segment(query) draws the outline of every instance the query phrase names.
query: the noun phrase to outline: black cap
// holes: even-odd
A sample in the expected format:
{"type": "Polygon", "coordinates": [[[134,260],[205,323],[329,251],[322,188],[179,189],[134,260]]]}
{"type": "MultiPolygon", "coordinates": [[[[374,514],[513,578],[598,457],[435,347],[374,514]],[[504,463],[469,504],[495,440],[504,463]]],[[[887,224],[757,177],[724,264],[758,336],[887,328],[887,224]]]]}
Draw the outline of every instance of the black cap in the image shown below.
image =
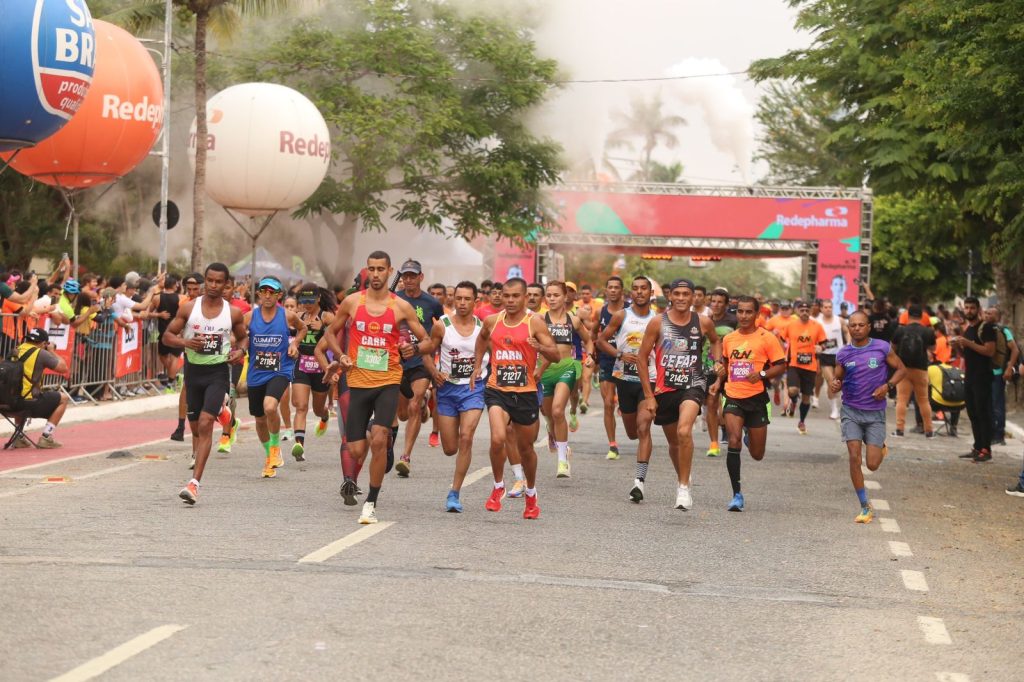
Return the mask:
{"type": "Polygon", "coordinates": [[[40,328],[36,328],[29,331],[25,337],[27,341],[34,343],[47,342],[49,338],[47,331],[40,328]]]}
{"type": "Polygon", "coordinates": [[[682,287],[689,288],[692,292],[695,288],[694,283],[690,280],[686,278],[677,278],[670,283],[669,290],[671,291],[677,288],[682,287]]]}
{"type": "Polygon", "coordinates": [[[784,300],[779,303],[779,304],[781,308],[789,308],[793,307],[791,302],[787,301],[788,300],[784,300]]]}
{"type": "Polygon", "coordinates": [[[413,273],[416,274],[422,274],[422,266],[417,260],[409,259],[404,262],[399,269],[399,274],[413,273]]]}

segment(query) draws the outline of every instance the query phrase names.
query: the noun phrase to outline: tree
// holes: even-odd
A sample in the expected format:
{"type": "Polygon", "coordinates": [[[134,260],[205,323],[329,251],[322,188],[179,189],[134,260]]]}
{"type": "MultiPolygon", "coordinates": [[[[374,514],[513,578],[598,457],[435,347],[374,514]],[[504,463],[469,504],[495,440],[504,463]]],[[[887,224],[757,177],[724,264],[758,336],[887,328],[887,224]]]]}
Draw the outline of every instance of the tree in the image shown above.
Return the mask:
{"type": "Polygon", "coordinates": [[[638,181],[651,181],[654,168],[652,160],[653,151],[660,145],[672,150],[678,146],[679,141],[673,129],[687,124],[685,120],[679,115],[663,114],[663,103],[660,93],[655,93],[648,99],[641,95],[635,96],[631,101],[629,112],[613,111],[611,117],[619,126],[608,135],[605,145],[607,149],[621,149],[634,150],[634,140],[639,139],[640,145],[639,171],[634,175],[638,181]]]}
{"type": "Polygon", "coordinates": [[[671,164],[663,164],[656,161],[652,161],[648,170],[648,175],[647,180],[651,182],[666,183],[681,183],[684,170],[683,164],[679,162],[675,162],[671,164]]]}
{"type": "MultiPolygon", "coordinates": [[[[196,120],[196,139],[204,140],[208,137],[207,118],[207,40],[209,31],[223,40],[229,40],[238,33],[246,16],[266,16],[280,12],[299,3],[295,0],[173,0],[173,4],[179,8],[179,16],[186,16],[194,21],[194,89],[196,120]]],[[[193,236],[191,267],[195,270],[202,268],[205,225],[205,186],[207,149],[205,144],[196,144],[193,195],[193,236]]],[[[138,0],[125,7],[107,14],[103,18],[135,31],[145,31],[163,23],[165,14],[165,0],[138,0]]]]}
{"type": "Polygon", "coordinates": [[[312,98],[331,128],[336,159],[329,177],[295,215],[316,220],[321,228],[313,234],[332,236],[343,257],[327,263],[328,247],[318,248],[318,265],[331,282],[344,282],[352,278],[348,258],[357,228],[383,230],[389,218],[440,233],[468,238],[490,234],[520,239],[553,224],[553,215],[544,203],[543,188],[558,181],[560,147],[550,140],[534,137],[525,125],[525,116],[547,96],[554,84],[556,63],[537,56],[528,31],[511,19],[469,14],[444,2],[427,0],[393,3],[355,0],[325,8],[313,19],[298,22],[282,37],[268,40],[242,70],[244,77],[286,83],[312,98]]]}

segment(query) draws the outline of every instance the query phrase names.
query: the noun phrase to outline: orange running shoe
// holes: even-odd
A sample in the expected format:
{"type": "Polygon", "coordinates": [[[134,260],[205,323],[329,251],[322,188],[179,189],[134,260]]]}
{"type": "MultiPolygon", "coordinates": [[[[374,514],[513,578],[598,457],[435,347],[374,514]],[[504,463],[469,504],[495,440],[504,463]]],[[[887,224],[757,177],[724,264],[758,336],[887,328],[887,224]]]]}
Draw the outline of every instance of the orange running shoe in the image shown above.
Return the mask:
{"type": "Polygon", "coordinates": [[[537,495],[529,496],[528,494],[525,498],[525,506],[523,514],[523,519],[538,519],[540,514],[540,509],[537,503],[537,495]]]}
{"type": "Polygon", "coordinates": [[[231,425],[232,419],[231,411],[227,405],[223,405],[219,414],[217,420],[223,429],[227,431],[231,425]]]}
{"type": "Polygon", "coordinates": [[[185,504],[193,505],[197,502],[198,496],[198,489],[195,483],[190,482],[179,492],[179,496],[185,504]]]}
{"type": "Polygon", "coordinates": [[[496,512],[501,510],[501,501],[505,496],[505,487],[494,488],[489,498],[485,504],[485,508],[489,511],[496,512]]]}

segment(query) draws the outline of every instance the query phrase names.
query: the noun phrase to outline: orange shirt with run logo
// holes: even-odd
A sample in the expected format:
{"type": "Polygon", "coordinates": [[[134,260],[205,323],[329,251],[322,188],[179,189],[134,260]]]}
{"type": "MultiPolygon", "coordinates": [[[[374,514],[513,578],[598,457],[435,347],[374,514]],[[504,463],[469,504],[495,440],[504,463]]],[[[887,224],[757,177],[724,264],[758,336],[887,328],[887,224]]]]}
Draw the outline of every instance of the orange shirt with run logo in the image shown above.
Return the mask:
{"type": "Polygon", "coordinates": [[[773,332],[781,336],[788,325],[794,320],[798,319],[796,315],[792,315],[785,317],[780,314],[777,314],[769,319],[763,327],[770,332],[773,332]]]}
{"type": "Polygon", "coordinates": [[[723,341],[723,354],[727,363],[725,391],[727,397],[737,399],[752,398],[767,391],[764,382],[750,383],[746,377],[766,369],[778,361],[785,360],[785,353],[779,340],[772,333],[761,328],[757,328],[751,334],[744,334],[737,330],[726,335],[723,341]]]}
{"type": "Polygon", "coordinates": [[[822,325],[813,319],[803,322],[798,317],[794,316],[793,321],[786,326],[781,337],[787,341],[789,353],[788,360],[790,366],[817,372],[819,365],[815,346],[825,341],[827,337],[822,325]]]}

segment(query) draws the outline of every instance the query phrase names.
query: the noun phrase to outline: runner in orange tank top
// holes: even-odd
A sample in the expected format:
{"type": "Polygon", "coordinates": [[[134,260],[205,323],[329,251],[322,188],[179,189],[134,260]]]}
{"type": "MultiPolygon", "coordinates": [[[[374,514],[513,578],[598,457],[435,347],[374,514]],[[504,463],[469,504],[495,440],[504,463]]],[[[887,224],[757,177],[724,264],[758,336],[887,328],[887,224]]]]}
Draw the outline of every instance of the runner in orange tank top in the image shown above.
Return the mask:
{"type": "MultiPolygon", "coordinates": [[[[364,292],[353,293],[344,299],[324,337],[336,360],[326,366],[327,378],[338,368],[349,372],[350,403],[345,426],[349,452],[361,465],[369,450],[372,455],[370,465],[370,488],[359,519],[360,524],[377,523],[375,508],[383,478],[388,469],[387,444],[397,409],[402,370],[400,359],[433,353],[433,343],[409,304],[388,291],[387,284],[393,272],[390,256],[381,250],[369,254],[366,270],[370,287],[364,292]],[[423,340],[416,343],[404,343],[399,338],[399,326],[404,321],[415,337],[423,340]],[[340,332],[349,327],[348,353],[343,350],[339,341],[340,332]],[[371,415],[374,421],[369,442],[366,435],[371,415]]],[[[355,482],[346,478],[341,494],[346,495],[346,485],[354,495],[355,482]]],[[[326,358],[318,352],[317,358],[323,365],[326,358]]]]}
{"type": "Polygon", "coordinates": [[[475,364],[471,382],[471,391],[475,386],[485,353],[490,352],[491,370],[484,396],[489,418],[491,435],[490,454],[495,487],[485,506],[488,511],[499,511],[505,494],[503,478],[508,427],[511,423],[527,484],[524,518],[533,519],[538,518],[536,482],[537,458],[534,446],[539,427],[538,417],[539,407],[534,370],[537,364],[538,352],[550,361],[556,362],[561,358],[544,320],[525,309],[526,281],[520,278],[512,278],[504,284],[502,291],[504,310],[487,317],[477,338],[475,364]]]}

